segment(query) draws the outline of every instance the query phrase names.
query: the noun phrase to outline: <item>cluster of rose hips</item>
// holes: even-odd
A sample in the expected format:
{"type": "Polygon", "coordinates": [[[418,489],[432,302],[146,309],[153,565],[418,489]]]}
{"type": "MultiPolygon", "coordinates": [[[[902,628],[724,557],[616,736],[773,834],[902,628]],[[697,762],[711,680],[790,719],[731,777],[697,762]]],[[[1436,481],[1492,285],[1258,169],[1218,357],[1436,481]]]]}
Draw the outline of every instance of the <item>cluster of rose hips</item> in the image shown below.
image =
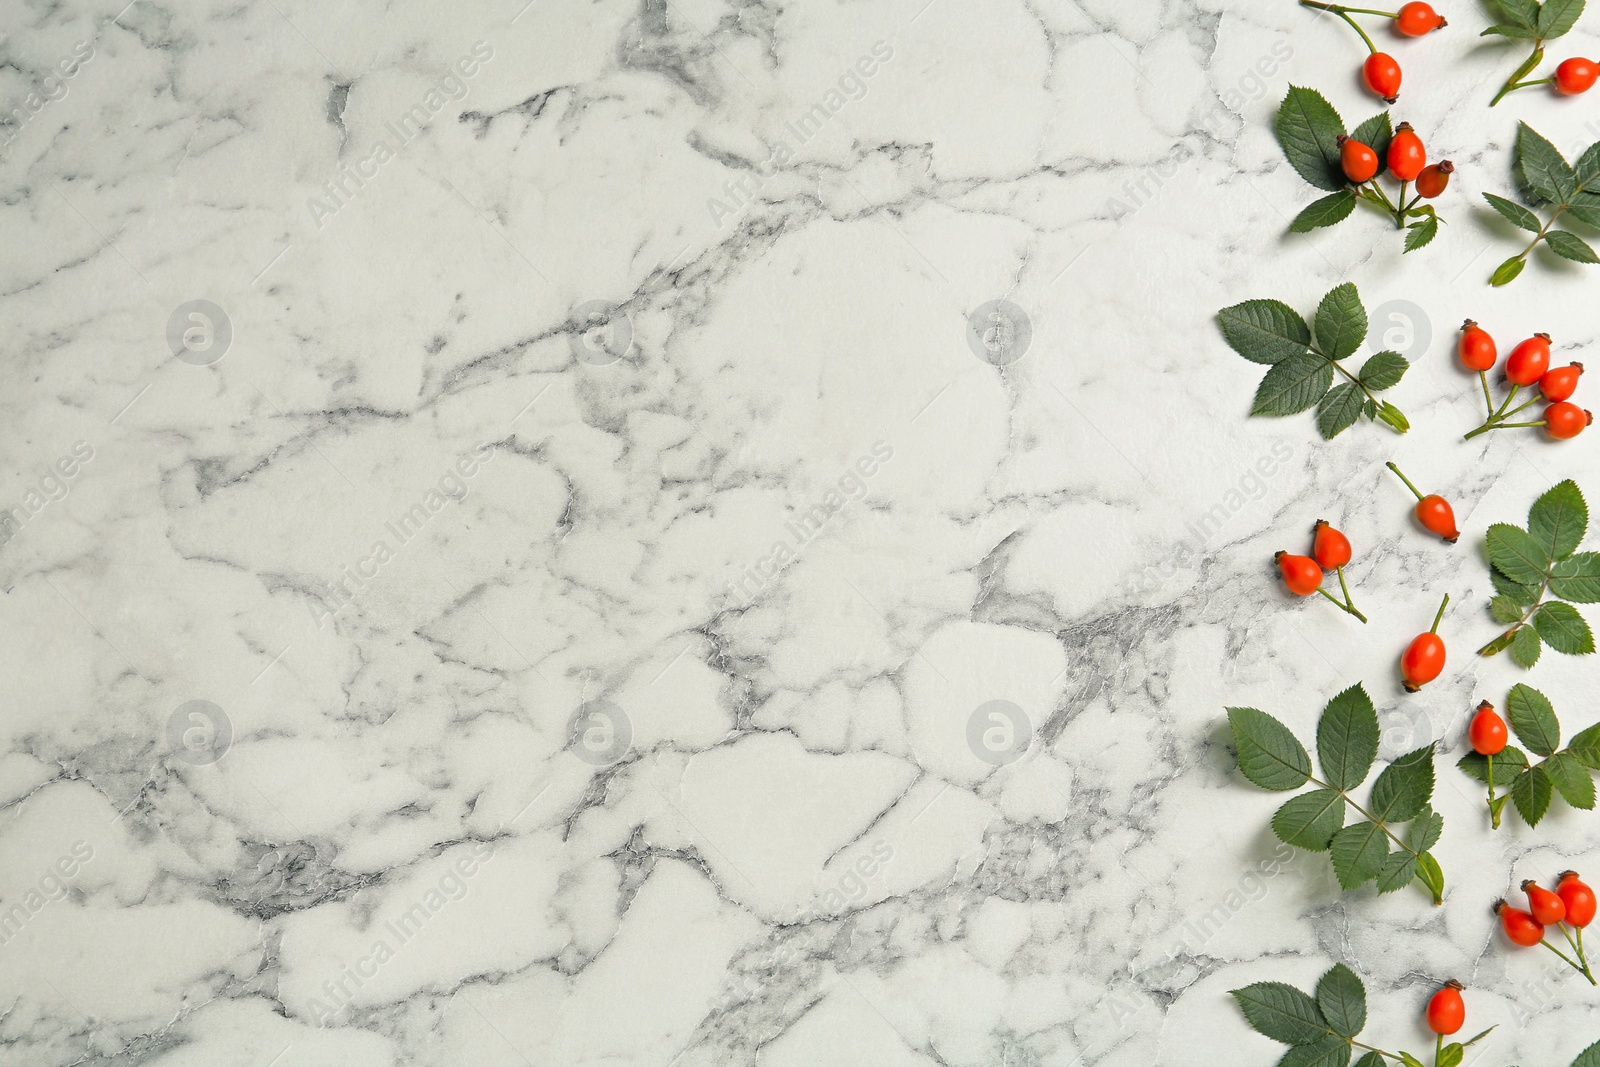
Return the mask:
{"type": "Polygon", "coordinates": [[[1519,946],[1543,945],[1595,985],[1597,981],[1591,972],[1583,950],[1582,931],[1596,917],[1597,903],[1594,891],[1580,879],[1577,873],[1569,870],[1559,874],[1557,887],[1553,892],[1528,879],[1520,884],[1530,904],[1527,910],[1512,907],[1503,899],[1496,902],[1494,910],[1508,939],[1519,946]],[[1575,960],[1546,940],[1546,928],[1557,926],[1576,955],[1575,960]]]}
{"type": "Polygon", "coordinates": [[[1497,349],[1493,338],[1473,320],[1469,319],[1463,325],[1458,344],[1458,359],[1463,367],[1478,374],[1482,384],[1487,416],[1486,422],[1464,436],[1469,439],[1493,429],[1521,427],[1542,427],[1551,438],[1568,439],[1576,436],[1593,421],[1592,413],[1570,402],[1584,369],[1581,363],[1551,368],[1551,340],[1548,334],[1538,333],[1518,343],[1507,357],[1503,371],[1504,378],[1512,387],[1498,407],[1493,403],[1487,376],[1497,361],[1497,349]],[[1542,400],[1548,403],[1541,420],[1513,422],[1507,420],[1542,400]],[[1509,407],[1522,388],[1536,386],[1539,394],[1515,408],[1509,407]]]}
{"type": "Polygon", "coordinates": [[[1446,20],[1425,2],[1410,2],[1403,5],[1398,12],[1389,12],[1307,0],[1300,0],[1302,5],[1333,13],[1345,21],[1358,33],[1369,50],[1369,55],[1362,68],[1362,82],[1374,94],[1391,104],[1397,99],[1402,79],[1401,67],[1393,57],[1379,50],[1367,33],[1351,16],[1357,14],[1380,16],[1389,20],[1395,32],[1404,37],[1420,37],[1448,25],[1446,20]]]}
{"type": "Polygon", "coordinates": [[[1307,596],[1319,593],[1343,610],[1365,623],[1368,619],[1354,606],[1342,569],[1352,559],[1352,549],[1348,538],[1325,520],[1318,520],[1313,529],[1312,557],[1297,555],[1279,550],[1274,557],[1287,588],[1296,595],[1307,596]],[[1334,597],[1321,587],[1325,570],[1331,570],[1337,573],[1344,601],[1334,597]]]}

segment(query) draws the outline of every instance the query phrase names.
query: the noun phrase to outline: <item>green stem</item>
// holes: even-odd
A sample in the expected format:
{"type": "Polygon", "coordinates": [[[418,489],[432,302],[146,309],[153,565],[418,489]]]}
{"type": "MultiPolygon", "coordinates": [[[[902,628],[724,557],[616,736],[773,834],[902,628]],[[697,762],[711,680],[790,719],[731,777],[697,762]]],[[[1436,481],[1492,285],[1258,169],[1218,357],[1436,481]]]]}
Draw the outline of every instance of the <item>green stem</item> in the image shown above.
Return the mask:
{"type": "Polygon", "coordinates": [[[1302,5],[1335,13],[1345,12],[1376,15],[1393,19],[1398,17],[1397,13],[1377,10],[1352,7],[1331,3],[1318,2],[1318,0],[1300,0],[1302,5]]]}
{"type": "Polygon", "coordinates": [[[1481,383],[1486,404],[1486,414],[1492,419],[1494,412],[1494,407],[1487,379],[1487,373],[1481,370],[1478,374],[1481,383]]]}
{"type": "Polygon", "coordinates": [[[1415,486],[1399,469],[1393,462],[1389,462],[1385,465],[1401,479],[1417,498],[1419,501],[1425,498],[1415,486]]]}
{"type": "MultiPolygon", "coordinates": [[[[1399,192],[1397,199],[1402,206],[1405,202],[1409,181],[1401,181],[1399,192]]],[[[1396,208],[1396,229],[1403,229],[1404,225],[1404,213],[1400,208],[1396,208]]]]}
{"type": "Polygon", "coordinates": [[[1526,422],[1502,423],[1493,428],[1511,428],[1534,427],[1544,426],[1546,423],[1542,420],[1526,422]]]}
{"type": "Polygon", "coordinates": [[[1593,976],[1586,967],[1581,966],[1546,940],[1541,939],[1540,944],[1547,948],[1559,957],[1575,970],[1582,974],[1594,985],[1598,984],[1593,976]]]}
{"type": "Polygon", "coordinates": [[[1346,803],[1363,817],[1377,826],[1403,851],[1414,858],[1420,858],[1421,853],[1413,849],[1390,829],[1387,824],[1354,800],[1344,789],[1334,787],[1311,776],[1307,779],[1321,788],[1336,792],[1346,803]]]}
{"type": "Polygon", "coordinates": [[[1491,819],[1492,829],[1499,829],[1501,818],[1501,810],[1494,805],[1495,798],[1493,766],[1493,755],[1489,753],[1486,757],[1487,763],[1487,777],[1489,808],[1491,819]]]}
{"type": "MultiPolygon", "coordinates": [[[[1364,623],[1368,621],[1364,615],[1347,602],[1343,602],[1329,594],[1326,590],[1319,587],[1316,591],[1342,610],[1354,616],[1364,623]]],[[[1348,598],[1348,591],[1345,596],[1348,598]]]]}
{"type": "Polygon", "coordinates": [[[1477,655],[1489,655],[1487,651],[1494,643],[1507,635],[1514,633],[1523,626],[1527,624],[1533,614],[1541,605],[1542,600],[1548,588],[1552,576],[1548,566],[1543,581],[1539,590],[1531,605],[1527,608],[1520,620],[1497,638],[1489,642],[1477,651],[1477,655]]]}
{"type": "Polygon", "coordinates": [[[1488,106],[1493,107],[1506,95],[1510,92],[1526,86],[1520,83],[1520,79],[1534,68],[1543,58],[1542,40],[1536,39],[1533,44],[1533,50],[1529,56],[1506,81],[1488,106]]]}
{"type": "Polygon", "coordinates": [[[1436,634],[1437,630],[1449,601],[1449,595],[1447,592],[1442,600],[1434,621],[1429,632],[1436,634]]]}
{"type": "Polygon", "coordinates": [[[1342,567],[1337,567],[1336,571],[1348,610],[1365,624],[1367,621],[1366,617],[1355,607],[1343,573],[1342,567]]]}
{"type": "Polygon", "coordinates": [[[1442,1057],[1443,1041],[1443,1034],[1436,1034],[1435,1067],[1437,1067],[1442,1057]]]}

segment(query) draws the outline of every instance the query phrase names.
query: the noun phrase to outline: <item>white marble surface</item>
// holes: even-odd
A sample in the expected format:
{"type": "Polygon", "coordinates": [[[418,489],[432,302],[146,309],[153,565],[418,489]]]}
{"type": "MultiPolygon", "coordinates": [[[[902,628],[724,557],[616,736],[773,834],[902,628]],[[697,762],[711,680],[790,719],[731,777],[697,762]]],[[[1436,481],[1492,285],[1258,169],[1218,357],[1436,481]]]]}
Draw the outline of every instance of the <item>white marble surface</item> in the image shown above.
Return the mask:
{"type": "MultiPolygon", "coordinates": [[[[1600,819],[1571,810],[1489,837],[1471,784],[1440,761],[1449,900],[1336,892],[1320,857],[1282,858],[1266,827],[1275,802],[1232,774],[1221,709],[1253,703],[1308,731],[1326,697],[1360,679],[1379,701],[1389,755],[1436,732],[1455,748],[1469,707],[1524,675],[1467,653],[1490,635],[1481,534],[1563,476],[1600,495],[1594,435],[1563,445],[1502,434],[1463,444],[1475,396],[1448,356],[1453,327],[1470,314],[1506,340],[1544,328],[1568,357],[1595,343],[1594,278],[1541,261],[1508,291],[1483,284],[1512,241],[1473,200],[1503,190],[1516,117],[1578,148],[1593,106],[1525,93],[1490,113],[1481,88],[1515,61],[1475,38],[1479,13],[1452,0],[1448,35],[1404,47],[1403,117],[1460,166],[1436,246],[1408,257],[1374,216],[1310,238],[1285,238],[1286,219],[1312,196],[1275,147],[1269,119],[1291,78],[1362,118],[1355,37],[1285,0],[963,0],[369,3],[73,1],[5,6],[0,307],[2,504],[41,503],[1,549],[0,907],[26,910],[0,949],[0,1064],[319,1065],[1269,1065],[1280,1047],[1248,1033],[1224,991],[1263,978],[1306,982],[1341,958],[1366,977],[1382,1043],[1421,1048],[1421,999],[1444,976],[1468,981],[1472,1021],[1505,1021],[1480,1062],[1565,1063],[1600,1032],[1593,994],[1493,937],[1487,905],[1517,879],[1600,863],[1600,819]],[[1393,397],[1413,418],[1406,438],[1366,424],[1323,444],[1309,419],[1246,419],[1258,370],[1226,351],[1210,316],[1241,298],[1276,295],[1306,309],[1341,279],[1421,320],[1381,319],[1417,364],[1393,397]],[[1325,516],[1350,532],[1367,626],[1279,591],[1269,561],[1325,516]],[[1394,660],[1448,589],[1453,660],[1439,684],[1403,699],[1394,660]],[[1453,550],[1416,533],[1384,459],[1455,498],[1466,536],[1453,550]],[[1024,309],[1033,333],[1021,360],[997,369],[968,345],[967,316],[997,298],[1024,309]],[[1000,768],[968,749],[968,718],[995,699],[1024,709],[1032,747],[1000,768]],[[196,299],[220,308],[228,326],[172,355],[168,320],[196,299]],[[626,716],[626,736],[568,738],[581,708],[626,716]],[[619,308],[608,330],[577,326],[591,301],[619,308]]],[[[1592,720],[1593,665],[1551,656],[1530,675],[1575,725],[1592,720]]]]}

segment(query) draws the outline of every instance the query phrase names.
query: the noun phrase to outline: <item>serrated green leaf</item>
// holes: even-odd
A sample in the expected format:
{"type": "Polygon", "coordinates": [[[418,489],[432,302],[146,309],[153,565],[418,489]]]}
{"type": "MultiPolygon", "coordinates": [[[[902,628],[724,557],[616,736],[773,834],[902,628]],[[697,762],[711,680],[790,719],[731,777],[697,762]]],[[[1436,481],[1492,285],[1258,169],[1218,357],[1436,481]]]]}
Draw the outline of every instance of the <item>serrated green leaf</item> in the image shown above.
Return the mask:
{"type": "Polygon", "coordinates": [[[1278,1067],[1348,1067],[1352,1053],[1352,1045],[1336,1036],[1329,1035],[1315,1043],[1292,1048],[1279,1060],[1278,1067]]]}
{"type": "Polygon", "coordinates": [[[1498,266],[1491,276],[1490,284],[1495,287],[1500,287],[1508,284],[1521,274],[1526,265],[1526,260],[1523,255],[1519,254],[1508,259],[1498,266]]]}
{"type": "Polygon", "coordinates": [[[1460,1067],[1465,1055],[1464,1047],[1459,1043],[1453,1042],[1442,1047],[1436,1058],[1435,1067],[1460,1067]]]}
{"type": "Polygon", "coordinates": [[[1369,774],[1379,746],[1381,731],[1373,703],[1359,682],[1339,693],[1327,703],[1318,723],[1317,734],[1318,760],[1328,784],[1335,789],[1350,790],[1361,784],[1369,774]]]}
{"type": "Polygon", "coordinates": [[[1308,354],[1291,357],[1273,365],[1268,371],[1258,389],[1251,408],[1251,415],[1282,416],[1298,413],[1314,406],[1327,392],[1332,383],[1333,373],[1331,365],[1319,356],[1308,354]]]}
{"type": "Polygon", "coordinates": [[[1354,1067],[1384,1067],[1385,1062],[1383,1056],[1377,1052],[1368,1052],[1355,1062],[1354,1067]]]}
{"type": "Polygon", "coordinates": [[[1253,362],[1270,365],[1307,352],[1311,338],[1310,329],[1302,317],[1284,302],[1268,299],[1257,299],[1243,302],[1224,309],[1217,314],[1226,342],[1242,357],[1253,362]]]}
{"type": "Polygon", "coordinates": [[[1561,230],[1552,230],[1545,234],[1545,241],[1549,248],[1559,256],[1571,261],[1586,264],[1600,263],[1600,258],[1586,242],[1572,233],[1561,230]]]}
{"type": "Polygon", "coordinates": [[[1298,848],[1316,852],[1328,850],[1333,835],[1343,826],[1345,800],[1336,791],[1318,789],[1293,797],[1282,805],[1274,815],[1271,824],[1275,835],[1284,842],[1298,848]]]}
{"type": "Polygon", "coordinates": [[[1595,650],[1593,636],[1586,622],[1574,607],[1561,601],[1552,601],[1544,604],[1533,614],[1532,623],[1542,641],[1559,653],[1574,655],[1589,654],[1595,650]]]}
{"type": "Polygon", "coordinates": [[[1350,216],[1356,204],[1356,195],[1347,189],[1318,199],[1300,211],[1289,226],[1290,232],[1301,233],[1337,224],[1350,216]]]}
{"type": "Polygon", "coordinates": [[[1314,90],[1292,85],[1280,106],[1275,123],[1276,135],[1287,159],[1304,180],[1315,187],[1331,192],[1343,189],[1347,184],[1340,161],[1340,150],[1337,139],[1346,132],[1342,120],[1330,103],[1314,90]]]}
{"type": "Polygon", "coordinates": [[[1536,215],[1528,209],[1505,198],[1491,193],[1483,193],[1484,197],[1499,214],[1514,225],[1527,231],[1537,233],[1542,229],[1542,224],[1536,215]]]}
{"type": "Polygon", "coordinates": [[[1309,780],[1312,769],[1309,754],[1286,726],[1269,714],[1250,708],[1228,708],[1229,725],[1234,736],[1240,769],[1247,779],[1262,788],[1274,791],[1298,789],[1309,780]]]}
{"type": "Polygon", "coordinates": [[[1352,139],[1371,148],[1377,156],[1378,162],[1377,176],[1385,173],[1387,152],[1393,133],[1389,113],[1385,110],[1360,123],[1350,135],[1352,139]]]}
{"type": "Polygon", "coordinates": [[[1406,845],[1414,852],[1420,853],[1431,849],[1438,841],[1442,833],[1443,817],[1430,809],[1426,809],[1412,820],[1406,835],[1406,845]]]}
{"type": "Polygon", "coordinates": [[[1364,363],[1358,376],[1362,384],[1371,390],[1378,391],[1390,388],[1399,383],[1410,366],[1407,360],[1397,352],[1386,350],[1375,354],[1364,363]]]}
{"type": "Polygon", "coordinates": [[[1289,1045],[1308,1045],[1329,1036],[1326,1022],[1315,1001],[1308,995],[1300,990],[1281,982],[1260,982],[1231,991],[1252,1028],[1265,1036],[1289,1045]]]}
{"type": "Polygon", "coordinates": [[[1584,10],[1584,0],[1544,0],[1541,6],[1537,23],[1537,31],[1540,38],[1546,41],[1562,36],[1570,30],[1584,10]]]}
{"type": "Polygon", "coordinates": [[[1536,33],[1532,30],[1517,26],[1505,24],[1495,24],[1480,32],[1480,36],[1496,35],[1514,39],[1523,39],[1528,40],[1535,39],[1536,33]]]}
{"type": "Polygon", "coordinates": [[[1562,751],[1540,764],[1550,778],[1555,789],[1572,807],[1582,810],[1593,810],[1596,799],[1595,785],[1588,769],[1574,756],[1562,751]]]}
{"type": "Polygon", "coordinates": [[[1596,1042],[1582,1051],[1570,1067],[1600,1067],[1600,1042],[1596,1042]]]}
{"type": "Polygon", "coordinates": [[[1436,859],[1427,851],[1418,856],[1416,877],[1431,891],[1434,905],[1441,904],[1445,887],[1444,875],[1436,859]]]}
{"type": "Polygon", "coordinates": [[[1404,822],[1414,817],[1425,808],[1431,798],[1434,784],[1434,747],[1431,743],[1397,758],[1379,775],[1373,786],[1370,798],[1369,809],[1374,817],[1385,822],[1404,822]]]}
{"type": "Polygon", "coordinates": [[[1386,859],[1376,879],[1376,888],[1381,895],[1397,891],[1410,884],[1415,879],[1417,871],[1417,861],[1415,857],[1405,852],[1393,852],[1386,859]]]}
{"type": "Polygon", "coordinates": [[[1530,606],[1539,599],[1539,589],[1537,585],[1527,585],[1513,581],[1496,570],[1491,570],[1491,580],[1497,592],[1511,601],[1524,607],[1530,606]]]}
{"type": "MultiPolygon", "coordinates": [[[[1580,190],[1586,190],[1600,182],[1600,141],[1589,146],[1580,156],[1574,167],[1575,177],[1580,190]]],[[[1579,199],[1588,199],[1588,194],[1580,194],[1579,199]]]]}
{"type": "Polygon", "coordinates": [[[1496,5],[1503,14],[1503,22],[1532,31],[1536,30],[1540,5],[1538,0],[1497,0],[1496,5]]]}
{"type": "Polygon", "coordinates": [[[1320,302],[1314,320],[1314,334],[1323,354],[1334,360],[1342,360],[1352,354],[1365,340],[1369,327],[1368,317],[1355,285],[1347,282],[1329,291],[1320,302]]]}
{"type": "Polygon", "coordinates": [[[1342,888],[1348,890],[1356,888],[1376,878],[1389,854],[1388,845],[1382,828],[1371,821],[1362,821],[1343,828],[1334,835],[1330,847],[1330,854],[1335,873],[1342,888]]]}
{"type": "Polygon", "coordinates": [[[1536,826],[1547,812],[1552,796],[1552,783],[1550,778],[1540,766],[1534,765],[1519,775],[1512,781],[1511,796],[1517,809],[1529,826],[1536,826]]]}
{"type": "Polygon", "coordinates": [[[1352,1038],[1359,1034],[1365,1025],[1367,1013],[1365,988],[1359,977],[1344,964],[1338,963],[1319,979],[1316,988],[1316,1002],[1327,1024],[1336,1034],[1346,1038],[1352,1038]]]}
{"type": "Polygon", "coordinates": [[[1508,625],[1520,621],[1522,617],[1522,609],[1508,597],[1498,596],[1491,599],[1490,606],[1491,616],[1499,623],[1508,625]]]}
{"type": "Polygon", "coordinates": [[[1521,185],[1525,200],[1533,204],[1545,203],[1564,204],[1571,198],[1576,190],[1576,178],[1573,169],[1550,141],[1523,122],[1519,123],[1515,149],[1515,174],[1521,185]]]}
{"type": "Polygon", "coordinates": [[[1398,1054],[1404,1067],[1426,1067],[1423,1063],[1410,1054],[1402,1050],[1398,1054]]]}
{"type": "Polygon", "coordinates": [[[1319,432],[1324,439],[1332,439],[1357,422],[1365,399],[1358,386],[1347,382],[1334,387],[1318,401],[1316,417],[1319,432]]]}
{"type": "MultiPolygon", "coordinates": [[[[1493,758],[1494,780],[1498,787],[1503,787],[1529,766],[1528,756],[1516,746],[1509,745],[1493,758]]],[[[1470,751],[1458,761],[1457,766],[1466,773],[1485,785],[1489,783],[1489,757],[1470,751]]]]}
{"type": "Polygon", "coordinates": [[[1420,249],[1430,243],[1437,235],[1439,224],[1436,216],[1431,215],[1412,223],[1407,228],[1407,235],[1404,242],[1403,252],[1408,252],[1420,249]]]}
{"type": "Polygon", "coordinates": [[[1591,769],[1600,769],[1600,722],[1581,731],[1568,742],[1567,751],[1580,762],[1591,769]]]}
{"type": "Polygon", "coordinates": [[[1492,565],[1513,581],[1530,585],[1542,585],[1551,560],[1547,541],[1542,543],[1526,531],[1507,523],[1498,523],[1490,526],[1486,535],[1489,556],[1492,565]]]}
{"type": "Polygon", "coordinates": [[[1587,505],[1575,481],[1568,479],[1559,483],[1538,498],[1530,508],[1528,531],[1541,547],[1547,561],[1563,559],[1574,552],[1585,535],[1588,519],[1587,505]]]}
{"type": "Polygon", "coordinates": [[[1549,756],[1560,748],[1560,729],[1558,719],[1550,702],[1542,692],[1520,683],[1511,688],[1507,703],[1507,716],[1511,727],[1520,741],[1532,752],[1541,756],[1549,756]]]}
{"type": "Polygon", "coordinates": [[[1542,642],[1535,628],[1530,625],[1524,625],[1515,630],[1509,646],[1512,659],[1525,668],[1533,667],[1541,656],[1542,642]]]}
{"type": "Polygon", "coordinates": [[[1565,559],[1557,561],[1551,568],[1550,592],[1561,599],[1576,603],[1600,603],[1600,552],[1577,552],[1565,559]]]}
{"type": "Polygon", "coordinates": [[[1382,421],[1389,425],[1398,433],[1406,433],[1409,429],[1409,422],[1401,411],[1391,403],[1385,401],[1378,406],[1377,415],[1378,420],[1382,421]]]}

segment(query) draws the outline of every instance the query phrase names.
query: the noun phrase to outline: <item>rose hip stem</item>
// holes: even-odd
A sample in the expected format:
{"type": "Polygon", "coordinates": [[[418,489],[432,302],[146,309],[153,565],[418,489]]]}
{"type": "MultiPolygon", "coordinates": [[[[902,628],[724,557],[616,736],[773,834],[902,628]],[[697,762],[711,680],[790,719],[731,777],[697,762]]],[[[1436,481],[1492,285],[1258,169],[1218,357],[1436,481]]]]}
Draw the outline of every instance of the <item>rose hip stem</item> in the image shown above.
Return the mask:
{"type": "Polygon", "coordinates": [[[1376,54],[1378,50],[1368,34],[1357,22],[1350,17],[1351,13],[1376,15],[1392,19],[1397,17],[1397,13],[1350,7],[1333,3],[1318,2],[1318,0],[1299,0],[1300,5],[1333,13],[1349,24],[1360,36],[1372,54],[1376,54]]]}
{"type": "Polygon", "coordinates": [[[1519,80],[1535,68],[1543,60],[1544,52],[1542,39],[1534,39],[1533,50],[1529,57],[1513,72],[1488,106],[1493,107],[1506,95],[1510,92],[1535,85],[1549,83],[1552,79],[1546,79],[1523,82],[1519,80]]]}
{"type": "MultiPolygon", "coordinates": [[[[1545,425],[1544,421],[1513,423],[1504,421],[1540,401],[1541,397],[1536,392],[1534,397],[1513,409],[1507,410],[1508,406],[1520,392],[1521,386],[1513,385],[1505,399],[1497,409],[1490,409],[1488,418],[1482,425],[1464,435],[1463,439],[1468,440],[1494,429],[1545,425]]],[[[1489,397],[1487,384],[1485,381],[1485,398],[1487,403],[1489,397]]]]}

